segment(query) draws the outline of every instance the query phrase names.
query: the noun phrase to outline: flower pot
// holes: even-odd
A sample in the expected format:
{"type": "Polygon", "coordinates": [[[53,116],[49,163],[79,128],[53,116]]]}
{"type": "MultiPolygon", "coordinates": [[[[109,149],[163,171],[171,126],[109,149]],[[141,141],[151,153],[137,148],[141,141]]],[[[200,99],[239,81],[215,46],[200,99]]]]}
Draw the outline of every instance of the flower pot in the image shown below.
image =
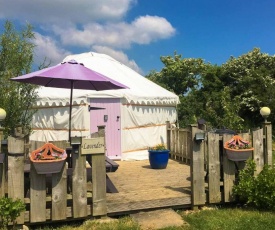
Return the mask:
{"type": "Polygon", "coordinates": [[[149,154],[149,159],[150,165],[152,169],[165,169],[167,166],[169,158],[169,154],[170,150],[148,150],[149,154]]]}
{"type": "Polygon", "coordinates": [[[253,148],[249,149],[244,149],[240,150],[232,149],[225,148],[226,152],[227,158],[232,161],[245,161],[250,157],[252,157],[252,154],[253,148]]]}
{"type": "Polygon", "coordinates": [[[250,157],[252,157],[252,151],[255,149],[251,147],[249,147],[249,141],[246,141],[242,139],[242,137],[235,135],[234,137],[225,143],[224,148],[226,152],[227,158],[232,161],[245,161],[250,157]]]}
{"type": "Polygon", "coordinates": [[[46,143],[46,144],[36,150],[33,151],[30,155],[30,160],[32,163],[37,173],[38,174],[42,174],[59,173],[62,169],[66,160],[67,156],[67,155],[66,151],[55,146],[51,143],[46,143]]]}
{"type": "Polygon", "coordinates": [[[35,162],[33,161],[31,161],[34,166],[35,170],[36,170],[37,174],[44,174],[59,173],[62,169],[66,158],[62,159],[48,161],[44,161],[40,160],[35,162]]]}

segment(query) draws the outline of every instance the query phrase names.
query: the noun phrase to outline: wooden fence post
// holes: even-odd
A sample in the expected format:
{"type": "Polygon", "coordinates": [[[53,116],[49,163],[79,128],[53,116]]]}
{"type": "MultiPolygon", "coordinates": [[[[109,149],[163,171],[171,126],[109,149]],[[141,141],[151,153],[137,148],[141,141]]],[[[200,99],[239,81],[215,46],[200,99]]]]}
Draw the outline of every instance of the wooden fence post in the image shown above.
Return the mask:
{"type": "Polygon", "coordinates": [[[193,146],[193,150],[191,154],[191,168],[190,166],[191,174],[191,193],[192,191],[191,197],[192,207],[193,209],[197,209],[199,205],[204,205],[206,201],[205,190],[205,184],[204,179],[205,175],[204,168],[204,148],[202,148],[203,144],[204,143],[195,141],[195,133],[201,132],[203,131],[199,130],[196,126],[191,126],[192,134],[193,146]]]}
{"type": "Polygon", "coordinates": [[[169,121],[166,122],[167,137],[167,145],[166,143],[167,149],[171,150],[171,129],[170,131],[171,125],[169,121]]]}
{"type": "Polygon", "coordinates": [[[265,136],[264,147],[264,163],[270,165],[272,165],[272,126],[271,122],[265,121],[263,124],[263,131],[265,136]]]}
{"type": "Polygon", "coordinates": [[[207,153],[208,151],[207,158],[207,162],[208,178],[209,192],[208,197],[209,195],[209,203],[218,203],[221,201],[220,184],[220,179],[221,175],[220,171],[221,167],[220,157],[219,140],[219,134],[209,132],[208,135],[207,140],[208,144],[207,153]]]}
{"type": "MultiPolygon", "coordinates": [[[[24,152],[25,154],[24,146],[25,142],[24,138],[20,137],[13,137],[9,136],[8,139],[8,192],[8,196],[13,199],[17,199],[18,198],[24,202],[24,152]]],[[[24,213],[22,213],[17,219],[17,224],[24,224],[24,213]]]]}
{"type": "MultiPolygon", "coordinates": [[[[235,166],[233,162],[227,159],[227,157],[225,149],[223,148],[223,171],[224,189],[224,202],[231,202],[235,200],[235,198],[233,195],[232,190],[234,185],[235,177],[235,166]]],[[[223,145],[224,147],[225,142],[231,139],[232,138],[232,134],[223,134],[223,145]]]]}
{"type": "Polygon", "coordinates": [[[0,155],[1,153],[0,158],[1,158],[3,162],[0,162],[0,198],[5,196],[5,169],[6,155],[7,154],[3,153],[2,147],[3,133],[3,129],[0,125],[0,155]]]}
{"type": "MultiPolygon", "coordinates": [[[[92,194],[93,206],[93,210],[92,215],[95,216],[104,216],[107,214],[106,195],[106,175],[105,156],[105,152],[102,154],[92,154],[92,173],[93,189],[92,194]]],[[[98,126],[98,129],[99,137],[105,137],[105,126],[98,126]]]]}
{"type": "Polygon", "coordinates": [[[73,216],[74,218],[85,217],[87,216],[87,184],[86,179],[87,181],[86,160],[86,155],[81,155],[81,146],[82,138],[80,137],[72,137],[71,139],[72,153],[72,166],[73,170],[72,181],[73,206],[73,216]]]}
{"type": "Polygon", "coordinates": [[[253,143],[254,153],[253,157],[256,164],[256,175],[258,175],[262,170],[264,166],[264,158],[265,160],[264,153],[264,144],[263,129],[258,129],[260,130],[253,131],[252,136],[253,143]]]}

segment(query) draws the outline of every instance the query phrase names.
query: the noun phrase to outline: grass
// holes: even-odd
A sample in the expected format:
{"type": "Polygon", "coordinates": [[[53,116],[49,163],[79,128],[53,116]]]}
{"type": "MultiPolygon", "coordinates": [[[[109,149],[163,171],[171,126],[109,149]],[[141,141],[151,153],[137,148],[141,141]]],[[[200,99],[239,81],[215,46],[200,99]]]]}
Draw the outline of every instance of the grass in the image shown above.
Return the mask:
{"type": "MultiPolygon", "coordinates": [[[[188,223],[180,227],[171,227],[163,228],[162,230],[231,230],[241,230],[245,229],[254,230],[270,230],[275,229],[275,213],[271,212],[266,212],[254,210],[230,207],[216,207],[212,208],[209,208],[205,210],[195,211],[186,210],[178,211],[176,212],[188,223]]],[[[43,228],[43,230],[49,230],[53,229],[64,230],[141,230],[137,223],[133,221],[130,217],[123,217],[111,222],[101,223],[95,220],[90,220],[85,222],[81,225],[77,226],[73,226],[69,225],[57,228],[49,227],[43,228]]]]}
{"type": "Polygon", "coordinates": [[[191,225],[186,229],[195,230],[216,230],[220,229],[227,230],[241,230],[245,229],[254,230],[264,230],[271,229],[269,230],[275,229],[275,214],[271,212],[262,212],[255,210],[249,210],[234,208],[222,208],[220,209],[206,210],[199,212],[195,212],[191,214],[183,214],[183,219],[191,225]]]}

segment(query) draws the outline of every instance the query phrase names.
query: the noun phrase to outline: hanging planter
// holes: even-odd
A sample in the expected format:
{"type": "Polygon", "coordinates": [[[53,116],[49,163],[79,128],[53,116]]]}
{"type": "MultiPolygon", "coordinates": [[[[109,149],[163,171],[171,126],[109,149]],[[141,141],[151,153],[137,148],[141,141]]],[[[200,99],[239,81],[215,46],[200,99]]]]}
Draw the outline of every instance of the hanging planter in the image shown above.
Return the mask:
{"type": "Polygon", "coordinates": [[[167,150],[163,144],[160,144],[152,148],[149,148],[148,152],[149,154],[149,162],[152,169],[164,169],[166,168],[168,163],[170,150],[167,150]]]}
{"type": "Polygon", "coordinates": [[[235,135],[234,137],[225,143],[224,148],[226,152],[227,156],[228,159],[232,161],[245,161],[250,157],[252,157],[252,153],[254,149],[255,148],[251,147],[249,141],[247,141],[243,140],[241,136],[235,135]]]}
{"type": "Polygon", "coordinates": [[[46,143],[46,144],[36,150],[33,151],[30,155],[30,160],[34,166],[35,170],[36,170],[37,174],[42,174],[59,173],[62,169],[64,165],[65,161],[67,157],[66,151],[53,145],[52,143],[46,143]]]}

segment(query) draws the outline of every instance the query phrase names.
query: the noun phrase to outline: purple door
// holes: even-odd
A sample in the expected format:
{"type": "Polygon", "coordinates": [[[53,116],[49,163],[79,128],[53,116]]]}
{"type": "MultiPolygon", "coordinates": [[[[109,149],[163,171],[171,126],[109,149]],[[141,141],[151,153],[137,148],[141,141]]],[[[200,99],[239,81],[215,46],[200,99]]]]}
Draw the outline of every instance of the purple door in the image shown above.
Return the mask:
{"type": "Polygon", "coordinates": [[[90,115],[91,133],[98,132],[98,126],[105,125],[105,130],[106,154],[109,158],[114,159],[121,159],[121,124],[120,99],[94,98],[96,99],[91,99],[90,107],[99,107],[105,109],[95,110],[91,110],[90,115]]]}

